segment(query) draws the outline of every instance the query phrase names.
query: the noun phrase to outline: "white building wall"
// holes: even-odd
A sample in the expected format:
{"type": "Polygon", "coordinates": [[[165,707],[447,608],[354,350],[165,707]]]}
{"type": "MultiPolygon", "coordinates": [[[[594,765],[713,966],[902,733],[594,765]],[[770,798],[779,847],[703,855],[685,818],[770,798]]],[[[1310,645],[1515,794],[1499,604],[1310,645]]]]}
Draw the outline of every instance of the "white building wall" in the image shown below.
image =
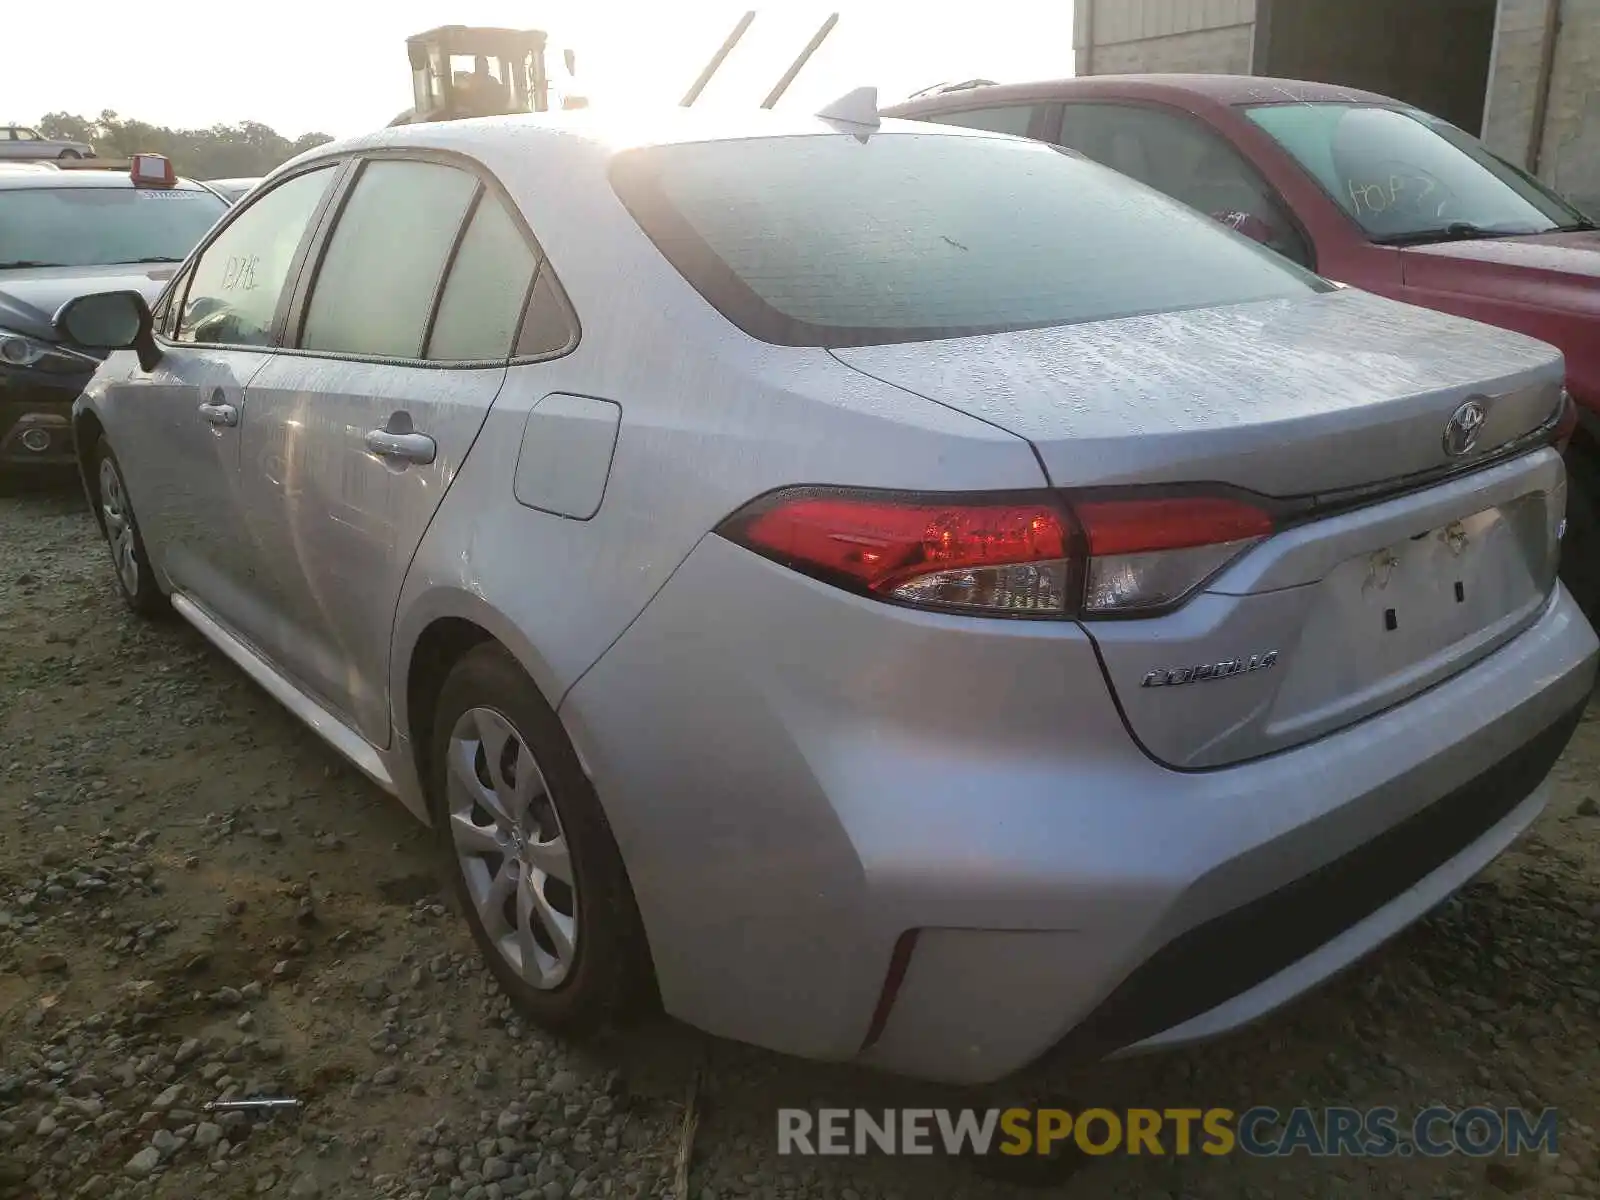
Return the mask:
{"type": "Polygon", "coordinates": [[[1075,38],[1077,74],[1155,72],[1250,73],[1255,24],[1255,0],[1075,0],[1075,38]]]}
{"type": "Polygon", "coordinates": [[[1509,160],[1535,169],[1539,177],[1600,217],[1600,0],[1500,0],[1494,59],[1492,63],[1484,137],[1490,147],[1509,160]],[[1555,4],[1561,5],[1543,126],[1536,140],[1532,135],[1536,115],[1547,18],[1555,4]],[[1536,163],[1530,160],[1529,147],[1535,147],[1536,163]]]}

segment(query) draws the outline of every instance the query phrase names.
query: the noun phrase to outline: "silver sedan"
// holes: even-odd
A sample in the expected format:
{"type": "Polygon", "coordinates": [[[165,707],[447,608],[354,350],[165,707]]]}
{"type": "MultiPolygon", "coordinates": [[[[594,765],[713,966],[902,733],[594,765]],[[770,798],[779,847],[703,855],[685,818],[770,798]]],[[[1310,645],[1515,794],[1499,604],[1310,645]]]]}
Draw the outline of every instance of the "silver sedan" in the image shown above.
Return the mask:
{"type": "Polygon", "coordinates": [[[313,150],[272,174],[218,224],[152,310],[127,292],[74,301],[59,322],[78,341],[114,347],[74,412],[85,481],[128,604],[151,615],[168,606],[437,832],[443,866],[498,981],[539,1022],[578,1033],[645,1001],[712,1032],[791,1052],[955,1081],[993,1080],[1058,1044],[1087,1057],[1180,1044],[1247,1023],[1351,964],[1469,880],[1532,821],[1595,678],[1597,638],[1556,580],[1565,487],[1558,444],[1570,427],[1560,354],[1533,340],[1329,284],[1179,204],[1088,161],[1016,138],[878,119],[859,105],[827,117],[516,118],[398,127],[313,150]]]}
{"type": "Polygon", "coordinates": [[[88,143],[43,137],[37,130],[22,126],[0,126],[0,159],[18,159],[73,160],[96,157],[95,148],[88,143]]]}

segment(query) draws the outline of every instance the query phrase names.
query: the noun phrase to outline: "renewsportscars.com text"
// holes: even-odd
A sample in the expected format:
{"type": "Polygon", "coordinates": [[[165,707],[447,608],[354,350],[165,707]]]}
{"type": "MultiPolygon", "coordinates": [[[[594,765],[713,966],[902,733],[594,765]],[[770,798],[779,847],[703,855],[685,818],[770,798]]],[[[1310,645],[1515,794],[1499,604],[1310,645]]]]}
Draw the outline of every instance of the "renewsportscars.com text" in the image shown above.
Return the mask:
{"type": "Polygon", "coordinates": [[[1073,1150],[1092,1155],[1185,1155],[1279,1157],[1303,1154],[1313,1157],[1441,1157],[1458,1154],[1475,1157],[1557,1151],[1557,1111],[1477,1106],[1459,1109],[1435,1106],[1404,1116],[1396,1108],[1301,1107],[1284,1111],[1262,1106],[1238,1112],[1227,1108],[1035,1109],[779,1109],[777,1126],[779,1154],[800,1155],[1045,1155],[1073,1150]]]}

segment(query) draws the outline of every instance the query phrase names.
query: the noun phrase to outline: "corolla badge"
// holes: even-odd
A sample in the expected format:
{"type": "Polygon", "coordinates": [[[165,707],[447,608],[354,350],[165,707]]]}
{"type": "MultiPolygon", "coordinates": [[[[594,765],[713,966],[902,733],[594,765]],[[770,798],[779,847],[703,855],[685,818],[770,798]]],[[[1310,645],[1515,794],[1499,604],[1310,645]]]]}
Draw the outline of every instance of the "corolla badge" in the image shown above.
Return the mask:
{"type": "Polygon", "coordinates": [[[1458,407],[1446,423],[1442,441],[1444,452],[1451,457],[1459,457],[1469,452],[1476,444],[1486,420],[1486,408],[1480,400],[1469,400],[1458,407]]]}
{"type": "Polygon", "coordinates": [[[1279,660],[1279,651],[1271,650],[1238,658],[1178,668],[1160,668],[1146,672],[1140,687],[1176,687],[1199,682],[1224,679],[1273,668],[1279,660]]]}

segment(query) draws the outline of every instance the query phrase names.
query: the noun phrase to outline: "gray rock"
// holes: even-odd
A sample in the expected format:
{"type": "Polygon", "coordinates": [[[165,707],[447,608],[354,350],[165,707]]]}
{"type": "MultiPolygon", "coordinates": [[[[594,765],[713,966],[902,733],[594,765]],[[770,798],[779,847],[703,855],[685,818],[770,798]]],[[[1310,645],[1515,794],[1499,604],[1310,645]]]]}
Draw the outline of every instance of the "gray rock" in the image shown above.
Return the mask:
{"type": "Polygon", "coordinates": [[[196,1126],[193,1138],[193,1143],[197,1149],[208,1150],[214,1147],[222,1140],[222,1130],[221,1126],[211,1122],[202,1122],[196,1126]]]}
{"type": "Polygon", "coordinates": [[[141,1179],[148,1177],[156,1168],[160,1164],[161,1158],[160,1152],[152,1146],[148,1146],[136,1153],[124,1166],[124,1172],[131,1177],[141,1179]]]}
{"type": "Polygon", "coordinates": [[[558,1180],[553,1180],[543,1185],[541,1193],[543,1200],[566,1200],[568,1193],[566,1185],[558,1180]]]}
{"type": "Polygon", "coordinates": [[[183,1090],[182,1084],[173,1084],[162,1091],[152,1102],[152,1108],[159,1112],[165,1112],[173,1108],[181,1098],[183,1090]]]}
{"type": "Polygon", "coordinates": [[[310,1198],[320,1196],[322,1190],[320,1183],[314,1175],[307,1173],[297,1176],[290,1188],[290,1196],[295,1197],[310,1198]]]}
{"type": "Polygon", "coordinates": [[[155,1131],[151,1138],[151,1147],[156,1149],[163,1159],[170,1157],[184,1144],[169,1130],[162,1128],[155,1131]]]}
{"type": "Polygon", "coordinates": [[[498,1157],[490,1157],[484,1160],[482,1168],[482,1176],[489,1181],[498,1181],[509,1177],[513,1173],[510,1165],[505,1159],[498,1157]]]}
{"type": "Polygon", "coordinates": [[[392,1086],[399,1080],[399,1068],[393,1065],[388,1065],[375,1072],[372,1082],[377,1086],[392,1086]]]}
{"type": "Polygon", "coordinates": [[[569,1070],[559,1070],[552,1075],[547,1085],[547,1090],[556,1095],[564,1095],[569,1094],[577,1090],[579,1083],[576,1073],[569,1070]]]}

